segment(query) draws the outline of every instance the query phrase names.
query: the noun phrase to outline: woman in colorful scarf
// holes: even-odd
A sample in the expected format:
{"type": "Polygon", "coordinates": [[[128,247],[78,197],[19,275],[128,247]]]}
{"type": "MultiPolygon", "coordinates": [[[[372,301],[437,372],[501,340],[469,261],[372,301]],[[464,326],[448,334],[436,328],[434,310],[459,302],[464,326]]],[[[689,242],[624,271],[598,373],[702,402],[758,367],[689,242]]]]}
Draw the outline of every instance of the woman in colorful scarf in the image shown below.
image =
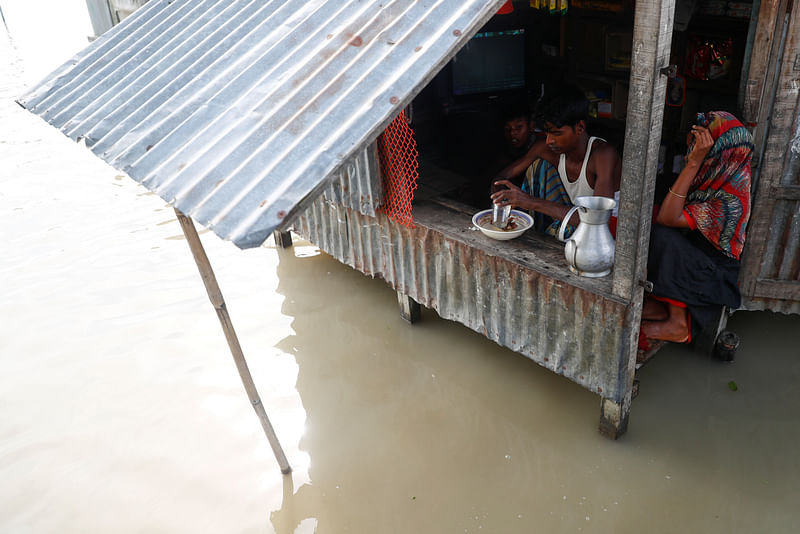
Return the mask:
{"type": "Polygon", "coordinates": [[[686,165],[670,188],[658,211],[651,235],[648,262],[648,278],[653,284],[653,292],[644,302],[641,334],[648,339],[688,342],[717,317],[723,305],[736,309],[740,304],[738,285],[739,261],[745,239],[745,232],[750,213],[750,166],[753,148],[752,136],[736,118],[727,112],[698,113],[697,123],[687,137],[688,147],[686,165]]]}

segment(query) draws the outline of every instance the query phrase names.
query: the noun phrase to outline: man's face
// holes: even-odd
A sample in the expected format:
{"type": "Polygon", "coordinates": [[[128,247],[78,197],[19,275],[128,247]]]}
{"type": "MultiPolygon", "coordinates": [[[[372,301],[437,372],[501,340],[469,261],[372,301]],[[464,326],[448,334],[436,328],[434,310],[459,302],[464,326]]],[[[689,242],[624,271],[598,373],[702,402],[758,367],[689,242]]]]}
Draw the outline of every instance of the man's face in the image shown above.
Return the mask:
{"type": "Polygon", "coordinates": [[[506,122],[504,126],[504,134],[507,141],[513,148],[517,149],[526,147],[531,133],[530,124],[528,120],[521,118],[515,118],[506,122]]]}
{"type": "Polygon", "coordinates": [[[585,127],[582,120],[576,126],[567,126],[557,127],[551,123],[545,123],[546,140],[546,144],[551,151],[557,154],[561,154],[567,152],[578,144],[580,140],[580,136],[585,127]]]}

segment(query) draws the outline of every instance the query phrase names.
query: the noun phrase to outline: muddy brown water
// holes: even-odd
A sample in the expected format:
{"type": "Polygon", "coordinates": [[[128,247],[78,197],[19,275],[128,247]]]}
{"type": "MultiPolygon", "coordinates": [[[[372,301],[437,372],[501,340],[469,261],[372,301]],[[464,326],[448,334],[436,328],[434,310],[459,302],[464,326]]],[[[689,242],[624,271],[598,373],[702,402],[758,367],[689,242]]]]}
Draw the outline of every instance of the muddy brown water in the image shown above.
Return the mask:
{"type": "Polygon", "coordinates": [[[0,320],[0,533],[176,532],[209,533],[411,533],[645,532],[794,533],[799,523],[800,323],[797,317],[738,311],[729,323],[742,339],[734,364],[717,363],[677,346],[666,347],[640,374],[641,392],[633,404],[629,433],[615,443],[598,436],[599,397],[466,329],[424,309],[422,322],[411,327],[399,318],[395,295],[386,285],[340,264],[302,240],[286,252],[267,246],[244,252],[206,232],[201,232],[263,401],[295,472],[282,477],[242,386],[171,207],[10,101],[35,72],[45,74],[83,46],[88,29],[83,1],[61,2],[58,24],[23,0],[1,0],[13,40],[0,28],[0,230],[2,234],[0,320]],[[62,47],[32,52],[41,28],[57,31],[62,47]]]}

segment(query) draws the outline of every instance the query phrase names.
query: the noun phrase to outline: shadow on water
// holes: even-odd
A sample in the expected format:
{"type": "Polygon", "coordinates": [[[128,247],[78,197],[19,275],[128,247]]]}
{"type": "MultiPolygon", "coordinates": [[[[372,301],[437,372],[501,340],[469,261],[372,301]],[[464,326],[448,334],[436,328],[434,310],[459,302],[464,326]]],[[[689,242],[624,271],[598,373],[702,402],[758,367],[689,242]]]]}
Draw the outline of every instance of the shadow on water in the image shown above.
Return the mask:
{"type": "MultiPolygon", "coordinates": [[[[526,402],[523,389],[533,386],[554,406],[563,379],[545,372],[529,377],[535,365],[455,323],[441,320],[430,310],[423,310],[423,321],[413,327],[399,317],[395,293],[380,280],[373,280],[323,255],[298,258],[290,251],[281,251],[278,292],[285,296],[282,313],[292,317],[295,334],[282,340],[277,347],[295,356],[299,367],[297,386],[307,414],[306,431],[300,446],[312,456],[309,471],[312,484],[301,487],[291,499],[291,514],[285,507],[272,518],[278,532],[290,532],[299,518],[320,514],[329,505],[339,520],[359,531],[373,526],[377,518],[402,525],[413,507],[423,510],[437,500],[437,510],[452,498],[451,511],[444,514],[428,509],[431,518],[449,516],[460,509],[462,492],[468,489],[476,507],[494,491],[477,478],[463,476],[464,464],[471,464],[471,473],[487,476],[499,469],[508,480],[523,480],[550,468],[546,463],[533,467],[523,457],[509,463],[512,449],[538,448],[537,460],[558,453],[546,443],[532,443],[518,431],[537,419],[540,424],[555,423],[555,413],[526,402]],[[462,479],[468,486],[454,493],[450,487],[462,479]]],[[[584,430],[579,419],[560,425],[562,433],[580,434],[584,430]]],[[[592,400],[592,395],[574,387],[574,399],[592,400]]]]}
{"type": "Polygon", "coordinates": [[[528,531],[532,520],[556,528],[592,525],[624,532],[633,524],[645,525],[681,510],[697,525],[762,528],[766,521],[780,533],[795,512],[788,499],[798,496],[792,482],[799,473],[794,449],[800,434],[794,409],[800,401],[796,384],[800,371],[795,350],[786,336],[798,319],[766,313],[736,313],[729,325],[743,337],[736,364],[720,364],[676,346],[667,347],[641,374],[642,392],[634,402],[629,433],[616,443],[598,436],[599,397],[425,308],[422,322],[410,326],[399,317],[395,294],[382,280],[371,279],[323,254],[314,255],[290,249],[280,252],[278,293],[285,295],[282,312],[291,317],[294,334],[278,342],[279,349],[295,355],[299,370],[296,387],[308,417],[300,447],[310,455],[309,483],[295,487],[286,482],[282,507],[270,515],[276,532],[395,532],[528,531]],[[777,333],[764,345],[762,334],[771,329],[777,333]],[[653,498],[665,505],[654,511],[653,498]]]}

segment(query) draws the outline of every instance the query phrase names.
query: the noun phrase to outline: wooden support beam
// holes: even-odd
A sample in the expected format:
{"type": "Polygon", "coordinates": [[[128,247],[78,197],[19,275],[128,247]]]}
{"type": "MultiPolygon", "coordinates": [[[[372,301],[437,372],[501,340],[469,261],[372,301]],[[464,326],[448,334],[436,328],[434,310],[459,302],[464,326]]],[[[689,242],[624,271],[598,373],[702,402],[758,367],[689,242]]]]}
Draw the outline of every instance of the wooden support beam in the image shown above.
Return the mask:
{"type": "MultiPolygon", "coordinates": [[[[777,200],[800,200],[800,185],[773,185],[769,190],[768,197],[777,200]]],[[[798,135],[800,135],[800,124],[798,124],[798,135]]]]}
{"type": "Polygon", "coordinates": [[[634,24],[633,49],[622,170],[613,288],[615,294],[626,299],[642,299],[641,284],[645,277],[654,192],[663,119],[664,105],[667,77],[660,72],[669,62],[675,0],[647,0],[637,2],[634,24]]]}
{"type": "Polygon", "coordinates": [[[621,400],[603,398],[601,403],[600,433],[615,440],[626,431],[632,395],[647,260],[657,166],[663,120],[664,104],[667,78],[661,71],[669,64],[675,0],[640,0],[636,6],[632,47],[632,57],[622,172],[613,285],[614,294],[630,301],[625,318],[626,329],[623,334],[623,352],[620,356],[618,372],[625,387],[621,400]]]}
{"type": "Polygon", "coordinates": [[[284,249],[288,248],[292,246],[292,237],[290,231],[284,231],[276,230],[273,232],[273,236],[276,246],[279,248],[284,249]]]}
{"type": "Polygon", "coordinates": [[[264,408],[251,375],[229,315],[221,292],[207,256],[191,219],[175,208],[175,212],[199,270],[210,300],[216,311],[241,379],[253,407],[257,414],[280,467],[282,473],[287,474],[292,471],[264,408]]]}
{"type": "Polygon", "coordinates": [[[622,436],[627,430],[631,402],[633,395],[633,383],[630,391],[621,402],[616,402],[610,399],[605,398],[601,398],[601,413],[599,431],[605,437],[615,440],[622,436]]]}
{"type": "Polygon", "coordinates": [[[757,298],[796,300],[800,300],[800,281],[784,280],[777,280],[762,278],[756,280],[753,296],[757,298]]]}
{"type": "Polygon", "coordinates": [[[418,322],[421,318],[421,308],[419,303],[407,295],[398,291],[397,294],[401,317],[408,322],[412,324],[418,322]]]}
{"type": "Polygon", "coordinates": [[[754,34],[748,73],[741,73],[746,79],[744,85],[745,93],[742,97],[743,106],[741,119],[754,135],[753,174],[752,178],[755,193],[762,166],[766,139],[770,134],[775,90],[779,83],[781,67],[778,60],[781,53],[781,42],[787,5],[791,5],[791,0],[761,0],[756,27],[754,34]]]}

